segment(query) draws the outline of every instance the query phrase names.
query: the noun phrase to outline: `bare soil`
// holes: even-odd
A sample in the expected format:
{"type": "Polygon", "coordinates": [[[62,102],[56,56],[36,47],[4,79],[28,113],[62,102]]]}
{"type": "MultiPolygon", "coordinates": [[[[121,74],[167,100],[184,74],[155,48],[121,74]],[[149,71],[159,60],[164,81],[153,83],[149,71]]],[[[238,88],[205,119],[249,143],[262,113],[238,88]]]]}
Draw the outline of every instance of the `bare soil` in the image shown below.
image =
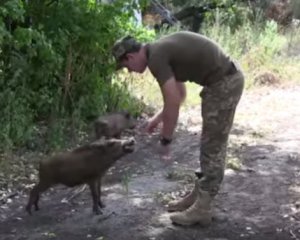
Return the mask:
{"type": "MultiPolygon", "coordinates": [[[[182,240],[186,239],[221,240],[249,239],[254,240],[275,240],[300,239],[300,86],[275,88],[269,87],[245,92],[238,107],[234,126],[231,133],[228,154],[228,166],[221,190],[214,202],[214,221],[210,227],[204,228],[199,226],[183,227],[173,225],[169,220],[165,205],[170,200],[185,194],[193,185],[193,171],[199,167],[199,144],[201,128],[200,106],[180,113],[180,121],[172,151],[174,160],[170,165],[161,161],[155,151],[156,136],[149,137],[137,135],[137,150],[132,154],[120,160],[104,178],[103,199],[106,205],[102,215],[96,216],[92,213],[92,202],[88,187],[76,194],[82,187],[72,189],[61,186],[53,188],[42,195],[40,202],[41,211],[33,212],[33,216],[28,216],[24,210],[28,195],[28,190],[18,191],[16,195],[0,203],[0,240],[7,240],[78,239],[118,240],[133,239],[182,240]]],[[[33,153],[22,158],[40,158],[33,153]]]]}

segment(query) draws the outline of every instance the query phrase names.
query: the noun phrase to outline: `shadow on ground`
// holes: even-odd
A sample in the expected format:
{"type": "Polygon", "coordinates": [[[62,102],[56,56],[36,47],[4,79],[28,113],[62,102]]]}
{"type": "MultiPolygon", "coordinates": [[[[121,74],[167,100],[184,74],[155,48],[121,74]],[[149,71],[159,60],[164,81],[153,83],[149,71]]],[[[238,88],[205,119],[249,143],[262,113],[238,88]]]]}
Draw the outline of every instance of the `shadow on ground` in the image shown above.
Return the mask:
{"type": "Polygon", "coordinates": [[[280,146],[281,140],[275,139],[266,140],[262,138],[249,141],[239,137],[253,134],[251,129],[236,124],[231,135],[231,142],[229,146],[229,155],[233,155],[241,161],[241,167],[237,170],[227,169],[222,188],[214,203],[214,220],[212,225],[206,229],[199,226],[183,227],[172,225],[167,214],[165,204],[170,200],[184,194],[186,190],[192,188],[193,176],[193,171],[199,167],[199,134],[183,131],[178,132],[173,150],[174,160],[172,164],[164,164],[153,151],[156,139],[143,136],[137,136],[138,144],[137,151],[119,161],[111,171],[104,178],[103,200],[107,204],[101,216],[93,216],[91,208],[91,198],[88,188],[68,202],[60,201],[72,195],[74,190],[60,186],[52,189],[43,195],[40,202],[41,209],[32,216],[26,215],[23,208],[27,200],[27,196],[21,196],[10,204],[3,205],[0,211],[1,221],[0,228],[1,240],[42,239],[119,239],[144,239],[179,240],[190,239],[223,240],[247,239],[258,240],[271,240],[300,239],[300,213],[299,209],[300,191],[300,172],[299,149],[283,150],[280,146]]]}

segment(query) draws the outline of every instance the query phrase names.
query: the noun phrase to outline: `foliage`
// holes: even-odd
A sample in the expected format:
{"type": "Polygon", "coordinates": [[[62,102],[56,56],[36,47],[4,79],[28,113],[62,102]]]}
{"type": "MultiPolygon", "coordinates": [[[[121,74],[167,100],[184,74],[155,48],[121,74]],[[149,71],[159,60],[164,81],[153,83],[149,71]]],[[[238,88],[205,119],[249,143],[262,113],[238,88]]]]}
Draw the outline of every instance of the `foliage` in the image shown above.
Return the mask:
{"type": "MultiPolygon", "coordinates": [[[[239,10],[242,15],[238,16],[239,21],[236,21],[234,16],[227,13],[220,9],[211,13],[208,19],[202,27],[202,33],[214,40],[223,48],[228,55],[239,62],[245,74],[246,80],[246,88],[253,87],[254,80],[257,75],[262,72],[271,71],[282,81],[289,81],[289,83],[299,83],[299,58],[300,28],[295,27],[283,32],[279,28],[276,22],[272,21],[266,21],[261,15],[259,9],[250,9],[243,5],[238,5],[234,8],[239,10]],[[283,66],[282,62],[286,63],[283,66]],[[248,11],[241,10],[244,9],[248,11]]],[[[159,89],[156,84],[153,84],[154,80],[152,76],[148,75],[143,79],[142,85],[139,81],[133,81],[135,90],[148,101],[147,102],[157,107],[160,96],[159,89]],[[142,90],[145,85],[147,90],[142,90]]],[[[200,87],[197,85],[189,82],[186,84],[188,93],[185,106],[190,107],[199,104],[199,97],[200,87]]],[[[158,39],[163,35],[178,31],[177,26],[159,32],[158,39]]]]}
{"type": "Polygon", "coordinates": [[[135,107],[137,101],[130,101],[131,95],[126,93],[126,88],[112,83],[111,79],[114,74],[114,62],[110,54],[110,50],[115,40],[125,34],[131,34],[145,40],[151,37],[147,31],[136,25],[132,17],[134,3],[123,0],[116,1],[112,4],[103,4],[98,1],[71,0],[57,1],[33,1],[9,0],[0,6],[0,101],[0,107],[2,111],[0,123],[1,128],[0,141],[2,146],[9,147],[26,143],[31,138],[35,124],[39,121],[44,121],[50,126],[60,126],[48,129],[52,133],[59,132],[63,135],[68,126],[74,126],[74,130],[84,125],[83,123],[106,111],[115,110],[125,107],[141,111],[135,107]],[[114,100],[114,105],[109,104],[114,100]]]}
{"type": "Polygon", "coordinates": [[[210,25],[215,22],[215,16],[217,13],[219,23],[224,24],[230,27],[233,32],[245,23],[244,22],[250,21],[253,23],[261,22],[263,25],[266,19],[264,12],[266,7],[269,5],[272,0],[258,0],[254,1],[242,0],[206,0],[198,1],[194,0],[190,1],[176,0],[161,0],[160,2],[168,8],[173,13],[177,13],[184,9],[187,10],[181,16],[186,15],[180,22],[183,28],[193,29],[193,31],[199,31],[192,28],[193,25],[198,24],[198,22],[210,25]]]}
{"type": "MultiPolygon", "coordinates": [[[[260,49],[260,55],[262,55],[265,61],[269,60],[278,54],[280,50],[286,42],[285,38],[278,34],[278,27],[275,21],[269,21],[263,26],[259,24],[254,25],[249,21],[243,24],[243,26],[238,29],[233,33],[230,27],[225,25],[221,25],[217,23],[212,27],[206,26],[204,33],[216,41],[225,49],[227,53],[236,58],[240,58],[245,54],[250,52],[258,48],[260,49]]],[[[255,56],[259,58],[258,54],[255,56]]]]}

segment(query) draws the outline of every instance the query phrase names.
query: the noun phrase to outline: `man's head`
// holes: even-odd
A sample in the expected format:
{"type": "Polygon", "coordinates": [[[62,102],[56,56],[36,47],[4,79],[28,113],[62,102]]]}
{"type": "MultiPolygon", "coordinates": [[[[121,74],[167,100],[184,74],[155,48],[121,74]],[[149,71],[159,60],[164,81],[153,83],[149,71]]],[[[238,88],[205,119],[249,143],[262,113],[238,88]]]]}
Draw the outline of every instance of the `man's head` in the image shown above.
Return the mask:
{"type": "Polygon", "coordinates": [[[147,66],[147,59],[146,54],[144,48],[141,43],[137,42],[134,38],[130,36],[127,36],[119,40],[117,40],[112,49],[112,53],[116,60],[117,64],[117,70],[121,68],[126,67],[130,72],[132,71],[140,73],[144,72],[147,66]]]}

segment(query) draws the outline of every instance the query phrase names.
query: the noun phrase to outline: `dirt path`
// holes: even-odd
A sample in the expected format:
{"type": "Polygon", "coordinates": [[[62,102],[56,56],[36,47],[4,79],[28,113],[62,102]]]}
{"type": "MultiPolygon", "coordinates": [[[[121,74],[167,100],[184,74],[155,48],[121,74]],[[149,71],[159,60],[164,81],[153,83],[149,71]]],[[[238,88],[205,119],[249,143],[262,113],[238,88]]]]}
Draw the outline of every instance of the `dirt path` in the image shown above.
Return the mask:
{"type": "Polygon", "coordinates": [[[174,163],[170,165],[163,164],[152,151],[154,138],[149,139],[138,135],[138,148],[136,152],[119,162],[105,178],[103,197],[106,207],[101,216],[93,216],[91,209],[91,199],[88,189],[74,197],[69,203],[61,200],[70,197],[75,190],[58,187],[44,194],[40,202],[41,210],[31,217],[26,215],[23,208],[28,196],[20,196],[9,203],[0,205],[0,240],[43,239],[84,239],[121,240],[125,239],[174,240],[194,239],[213,240],[233,240],[237,239],[270,240],[300,239],[300,86],[286,89],[280,88],[276,89],[268,88],[245,93],[237,110],[236,121],[230,139],[228,165],[237,170],[227,169],[222,189],[215,201],[215,217],[212,225],[208,228],[175,226],[169,221],[165,206],[166,202],[175,197],[184,194],[184,190],[192,186],[193,169],[198,168],[199,143],[199,133],[201,125],[200,107],[181,114],[180,124],[173,150],[174,163]]]}

